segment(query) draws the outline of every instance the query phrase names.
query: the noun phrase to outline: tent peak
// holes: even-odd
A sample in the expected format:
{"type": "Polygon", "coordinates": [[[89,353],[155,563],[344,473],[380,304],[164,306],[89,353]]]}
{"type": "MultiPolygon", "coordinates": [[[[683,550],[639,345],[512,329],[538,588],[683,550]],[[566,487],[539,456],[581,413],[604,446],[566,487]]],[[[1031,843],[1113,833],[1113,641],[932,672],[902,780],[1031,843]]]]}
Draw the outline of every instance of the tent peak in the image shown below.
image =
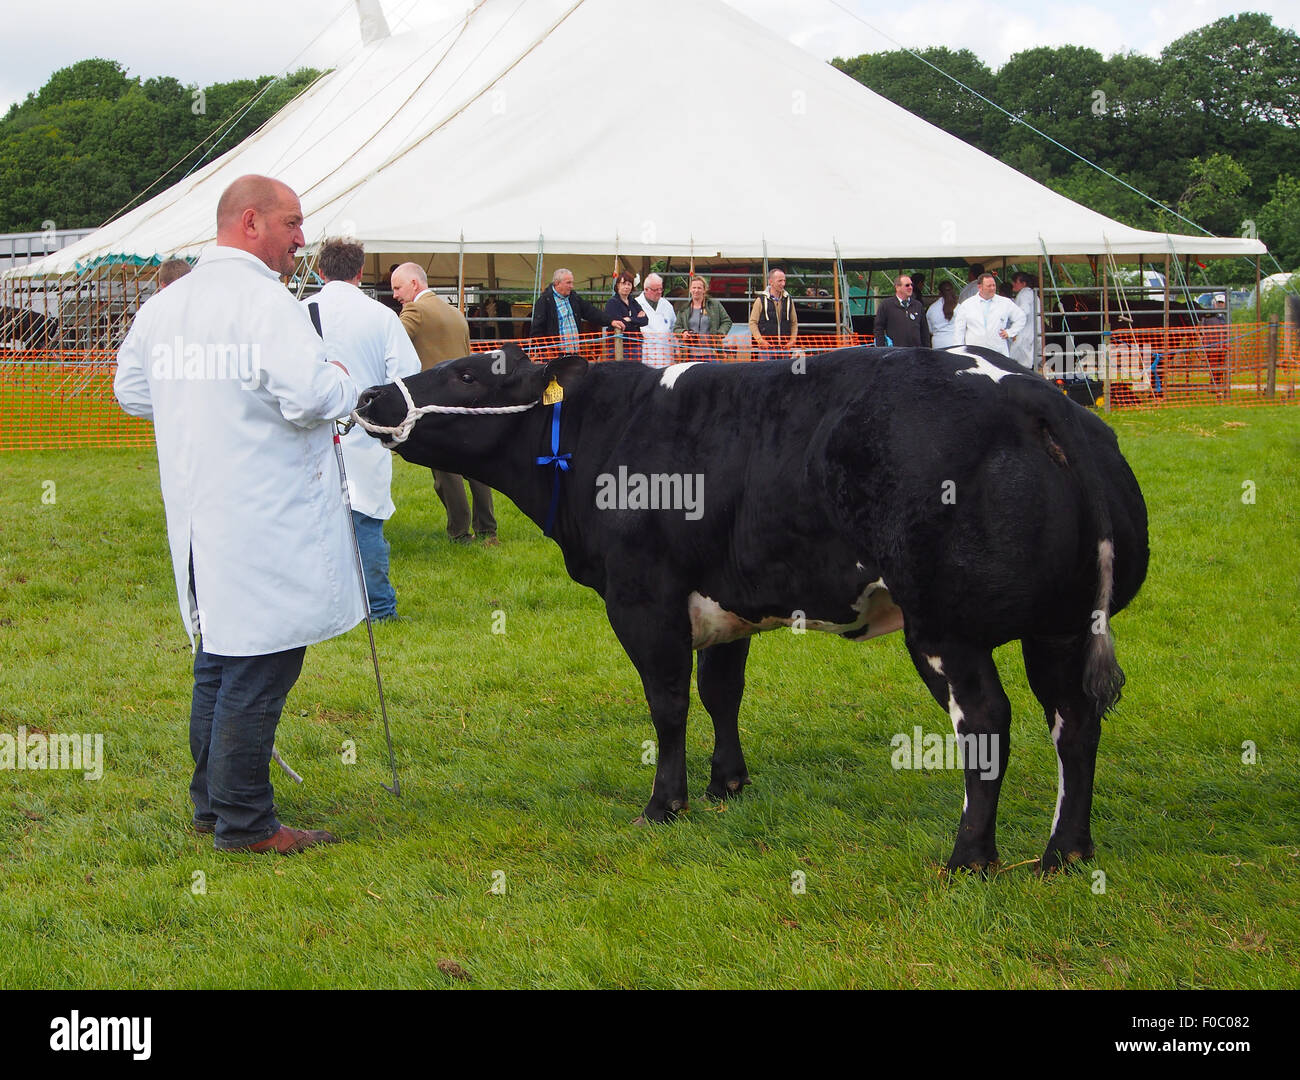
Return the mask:
{"type": "Polygon", "coordinates": [[[363,46],[390,37],[390,30],[386,20],[379,0],[355,0],[358,14],[363,46]]]}

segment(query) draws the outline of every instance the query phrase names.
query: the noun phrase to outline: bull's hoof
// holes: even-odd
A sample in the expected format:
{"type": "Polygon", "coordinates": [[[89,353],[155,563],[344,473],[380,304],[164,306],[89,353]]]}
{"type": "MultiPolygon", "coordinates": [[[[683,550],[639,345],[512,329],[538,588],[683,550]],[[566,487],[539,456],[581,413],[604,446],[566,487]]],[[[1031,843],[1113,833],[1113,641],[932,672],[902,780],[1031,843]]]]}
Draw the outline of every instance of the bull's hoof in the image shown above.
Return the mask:
{"type": "Polygon", "coordinates": [[[680,813],[686,812],[689,808],[686,800],[675,800],[664,806],[657,806],[653,801],[646,807],[641,816],[634,820],[634,824],[640,826],[652,824],[665,824],[670,823],[677,818],[680,813]]]}
{"type": "Polygon", "coordinates": [[[1050,844],[1039,862],[1038,872],[1043,875],[1061,872],[1070,872],[1080,868],[1080,864],[1091,859],[1096,852],[1091,842],[1084,845],[1073,846],[1067,851],[1050,844]]]}
{"type": "Polygon", "coordinates": [[[712,779],[705,791],[708,798],[716,800],[724,800],[739,796],[742,792],[744,787],[751,785],[751,778],[747,775],[730,777],[724,781],[719,778],[712,779]]]}
{"type": "Polygon", "coordinates": [[[997,871],[1000,866],[1000,859],[996,848],[981,851],[960,846],[955,849],[945,865],[945,870],[949,873],[965,872],[987,876],[997,871]]]}

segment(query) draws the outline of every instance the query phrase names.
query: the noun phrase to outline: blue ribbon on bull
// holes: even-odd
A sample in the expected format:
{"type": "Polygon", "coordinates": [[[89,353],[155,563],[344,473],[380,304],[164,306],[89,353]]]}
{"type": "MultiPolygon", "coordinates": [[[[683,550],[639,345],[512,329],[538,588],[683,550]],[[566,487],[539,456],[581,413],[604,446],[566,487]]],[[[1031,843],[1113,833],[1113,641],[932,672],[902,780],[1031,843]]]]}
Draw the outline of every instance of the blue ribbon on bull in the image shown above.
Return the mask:
{"type": "Polygon", "coordinates": [[[553,413],[551,431],[551,455],[536,457],[537,466],[553,465],[555,469],[551,499],[544,528],[544,536],[551,537],[559,501],[561,471],[568,471],[571,453],[559,454],[559,438],[561,409],[562,401],[556,401],[553,406],[553,413]]]}

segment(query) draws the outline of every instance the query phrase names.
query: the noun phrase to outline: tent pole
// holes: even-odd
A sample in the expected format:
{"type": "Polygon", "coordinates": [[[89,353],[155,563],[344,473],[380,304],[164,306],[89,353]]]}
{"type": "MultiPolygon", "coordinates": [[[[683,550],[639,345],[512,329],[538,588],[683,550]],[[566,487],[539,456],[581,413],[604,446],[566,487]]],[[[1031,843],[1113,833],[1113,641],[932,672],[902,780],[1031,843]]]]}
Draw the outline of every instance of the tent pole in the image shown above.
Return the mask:
{"type": "Polygon", "coordinates": [[[763,287],[765,287],[770,275],[768,256],[768,252],[765,235],[765,233],[762,238],[763,264],[763,287]]]}
{"type": "Polygon", "coordinates": [[[464,264],[464,239],[462,230],[459,237],[458,266],[458,309],[463,316],[465,312],[464,264]]]}
{"type": "Polygon", "coordinates": [[[1037,255],[1036,260],[1036,274],[1038,321],[1036,341],[1036,354],[1035,361],[1040,374],[1043,370],[1046,323],[1045,318],[1043,260],[1042,255],[1037,255]]]}
{"type": "Polygon", "coordinates": [[[1261,305],[1262,307],[1260,257],[1256,256],[1254,261],[1255,263],[1255,281],[1256,315],[1255,322],[1258,323],[1262,321],[1261,305]]]}
{"type": "Polygon", "coordinates": [[[1171,299],[1170,282],[1170,275],[1171,271],[1169,254],[1166,254],[1164,261],[1164,275],[1165,283],[1163,300],[1164,312],[1164,326],[1166,330],[1169,328],[1170,322],[1171,299]]]}
{"type": "Polygon", "coordinates": [[[533,296],[534,305],[540,298],[542,289],[543,271],[544,245],[544,239],[543,234],[539,232],[533,296]]]}
{"type": "Polygon", "coordinates": [[[1102,306],[1101,341],[1101,361],[1103,365],[1104,377],[1103,391],[1104,409],[1108,414],[1111,410],[1111,384],[1109,354],[1109,331],[1108,262],[1102,262],[1101,267],[1102,306]]]}

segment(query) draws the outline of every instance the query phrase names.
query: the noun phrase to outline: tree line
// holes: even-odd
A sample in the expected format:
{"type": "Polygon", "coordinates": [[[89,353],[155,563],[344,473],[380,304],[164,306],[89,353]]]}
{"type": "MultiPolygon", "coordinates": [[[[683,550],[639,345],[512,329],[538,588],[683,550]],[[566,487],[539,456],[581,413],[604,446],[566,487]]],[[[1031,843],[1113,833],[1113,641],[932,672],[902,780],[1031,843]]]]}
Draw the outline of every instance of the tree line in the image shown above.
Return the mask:
{"type": "Polygon", "coordinates": [[[1077,202],[1134,227],[1191,234],[1197,230],[1032,131],[1030,125],[1216,235],[1259,236],[1287,270],[1300,266],[1300,36],[1261,13],[1226,16],[1174,41],[1156,58],[1129,52],[1105,58],[1096,50],[1074,46],[1032,48],[1015,54],[995,73],[969,50],[888,51],[832,60],[833,65],[874,91],[1077,202]],[[924,60],[961,81],[968,91],[925,64],[924,60]],[[1006,109],[1009,117],[971,91],[1006,109]]]}
{"type": "Polygon", "coordinates": [[[57,229],[99,226],[145,192],[152,196],[226,151],[257,129],[320,74],[306,67],[278,80],[269,76],[193,87],[167,76],[145,79],[131,78],[116,61],[93,58],[56,71],[41,89],[11,107],[0,122],[0,232],[40,231],[51,221],[57,229]]]}

